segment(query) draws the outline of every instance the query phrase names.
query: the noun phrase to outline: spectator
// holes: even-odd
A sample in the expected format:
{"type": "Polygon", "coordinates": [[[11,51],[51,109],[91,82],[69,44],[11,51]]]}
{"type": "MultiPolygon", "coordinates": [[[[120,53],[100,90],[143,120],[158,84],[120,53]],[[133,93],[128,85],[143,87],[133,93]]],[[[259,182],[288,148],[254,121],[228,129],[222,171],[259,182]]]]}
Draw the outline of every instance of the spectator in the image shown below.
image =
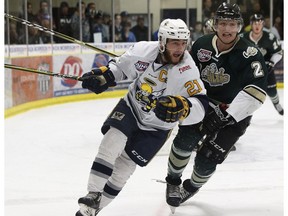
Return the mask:
{"type": "Polygon", "coordinates": [[[265,17],[264,20],[264,25],[263,30],[266,31],[273,33],[278,40],[281,40],[281,38],[277,28],[275,27],[278,25],[282,26],[280,25],[282,24],[276,23],[280,21],[281,23],[281,19],[279,16],[278,20],[276,16],[275,22],[273,26],[271,26],[270,17],[265,17]]]}
{"type": "Polygon", "coordinates": [[[111,15],[105,12],[103,14],[103,24],[109,26],[113,25],[112,24],[111,15]]]}
{"type": "Polygon", "coordinates": [[[123,42],[136,42],[136,38],[133,32],[129,31],[131,30],[131,22],[127,21],[127,23],[126,21],[123,27],[123,32],[122,39],[123,37],[123,42]]]}
{"type": "Polygon", "coordinates": [[[282,26],[282,20],[280,16],[277,16],[275,19],[274,24],[271,28],[271,33],[273,33],[279,41],[280,40],[282,39],[281,34],[283,37],[282,26]]]}
{"type": "Polygon", "coordinates": [[[112,33],[110,32],[111,28],[112,22],[110,14],[104,12],[102,17],[102,21],[103,29],[104,27],[106,34],[107,32],[107,38],[108,38],[107,42],[111,42],[111,35],[112,33]]]}
{"type": "Polygon", "coordinates": [[[264,25],[263,30],[268,31],[270,31],[271,27],[270,17],[265,17],[264,20],[264,25]]]}
{"type": "MultiPolygon", "coordinates": [[[[35,19],[35,14],[33,14],[33,10],[32,3],[31,2],[27,2],[27,9],[26,7],[27,13],[27,20],[30,21],[35,19]]],[[[24,16],[23,16],[25,19],[25,10],[24,12],[24,16]]]]}
{"type": "MultiPolygon", "coordinates": [[[[39,23],[41,26],[43,22],[45,26],[46,27],[49,29],[56,29],[55,23],[53,23],[52,17],[50,11],[50,7],[48,1],[49,0],[41,0],[40,3],[40,8],[37,15],[36,15],[38,23],[39,23]],[[49,23],[51,25],[45,25],[45,24],[49,23]]],[[[50,41],[49,44],[51,41],[50,39],[50,41]]]]}
{"type": "Polygon", "coordinates": [[[99,13],[95,15],[94,22],[92,26],[91,31],[93,36],[93,40],[95,43],[94,38],[94,33],[101,33],[102,42],[108,42],[109,40],[109,29],[105,27],[105,25],[103,23],[103,17],[101,13],[99,13]]]}
{"type": "Polygon", "coordinates": [[[72,16],[71,18],[71,22],[72,36],[73,37],[79,40],[81,40],[85,42],[91,42],[90,27],[89,22],[85,15],[85,4],[82,0],[81,4],[81,8],[78,2],[76,5],[76,10],[72,16]],[[80,37],[80,15],[81,13],[82,25],[82,37],[80,37]]]}
{"type": "Polygon", "coordinates": [[[9,25],[9,30],[10,44],[18,44],[19,42],[19,36],[17,30],[17,24],[14,22],[10,22],[9,25]]]}
{"type": "MultiPolygon", "coordinates": [[[[37,15],[38,22],[41,23],[41,22],[43,18],[48,16],[48,15],[50,16],[49,7],[49,4],[47,0],[41,0],[40,3],[40,8],[37,15]]],[[[51,18],[51,17],[48,17],[50,18],[51,18]]]]}
{"type": "MultiPolygon", "coordinates": [[[[51,27],[51,19],[49,14],[47,14],[42,17],[40,25],[48,29],[52,28],[51,27]]],[[[52,35],[43,31],[41,31],[40,34],[41,40],[42,38],[42,43],[46,44],[49,43],[53,43],[52,35]]]]}
{"type": "Polygon", "coordinates": [[[90,39],[91,42],[94,41],[92,29],[94,24],[96,13],[97,15],[96,6],[94,2],[90,2],[89,4],[88,2],[87,8],[86,6],[85,13],[86,17],[88,20],[90,28],[90,34],[91,32],[90,39]]]}
{"type": "MultiPolygon", "coordinates": [[[[33,13],[32,3],[28,1],[27,2],[26,6],[24,2],[23,6],[23,10],[19,13],[19,17],[29,21],[34,20],[35,20],[37,16],[34,14],[33,13]],[[26,15],[26,11],[27,13],[27,18],[26,15]]],[[[16,25],[17,25],[17,29],[16,29],[19,36],[25,34],[26,34],[26,26],[21,23],[18,22],[16,25]]]]}
{"type": "Polygon", "coordinates": [[[127,11],[123,11],[120,13],[121,19],[121,24],[124,29],[125,24],[129,21],[129,15],[127,11]]]}
{"type": "MultiPolygon", "coordinates": [[[[70,36],[72,36],[71,21],[71,16],[69,13],[69,6],[67,2],[66,1],[62,1],[64,2],[61,2],[59,10],[59,17],[56,23],[56,27],[57,31],[63,34],[70,36]]],[[[58,43],[68,43],[70,42],[61,38],[56,37],[55,40],[58,43]]]]}
{"type": "MultiPolygon", "coordinates": [[[[28,29],[28,44],[43,44],[43,41],[40,36],[40,31],[36,28],[29,26],[28,29]]],[[[19,41],[20,44],[26,44],[26,34],[24,34],[20,36],[19,41]]],[[[40,25],[39,24],[36,18],[33,20],[31,20],[31,23],[40,25]]]]}
{"type": "Polygon", "coordinates": [[[36,15],[34,13],[33,15],[33,10],[32,3],[28,1],[27,2],[26,7],[24,3],[22,9],[22,10],[19,14],[18,16],[21,18],[26,19],[25,14],[27,10],[27,20],[29,21],[34,20],[36,15]]]}
{"type": "Polygon", "coordinates": [[[202,17],[203,15],[202,20],[205,20],[211,18],[212,14],[212,0],[204,0],[203,2],[203,4],[202,17]]]}
{"type": "Polygon", "coordinates": [[[139,16],[137,19],[137,23],[131,30],[134,34],[136,38],[137,41],[148,41],[148,27],[144,25],[144,18],[143,16],[139,16]]]}
{"type": "MultiPolygon", "coordinates": [[[[123,27],[121,25],[121,18],[120,14],[115,14],[114,17],[114,23],[115,27],[114,25],[115,33],[115,42],[123,42],[122,34],[123,30],[123,27]]],[[[110,41],[113,41],[112,34],[113,36],[112,25],[110,29],[111,35],[110,41]]]]}
{"type": "Polygon", "coordinates": [[[193,30],[191,37],[192,35],[192,41],[194,41],[198,39],[199,37],[203,36],[202,22],[198,21],[197,21],[195,25],[194,32],[193,30]]]}
{"type": "Polygon", "coordinates": [[[94,2],[92,2],[88,3],[88,4],[85,11],[86,17],[93,22],[93,20],[97,12],[96,10],[96,6],[94,2]]]}

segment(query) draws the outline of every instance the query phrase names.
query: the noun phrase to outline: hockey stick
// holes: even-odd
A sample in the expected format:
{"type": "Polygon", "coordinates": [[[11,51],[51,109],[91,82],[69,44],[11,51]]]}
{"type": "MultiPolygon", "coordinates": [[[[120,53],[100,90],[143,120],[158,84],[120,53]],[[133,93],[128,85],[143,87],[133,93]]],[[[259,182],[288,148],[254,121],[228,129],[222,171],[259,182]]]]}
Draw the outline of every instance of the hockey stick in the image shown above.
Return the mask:
{"type": "Polygon", "coordinates": [[[7,68],[11,69],[20,70],[22,71],[35,73],[39,74],[46,75],[50,76],[63,78],[76,80],[81,81],[83,81],[85,78],[79,76],[67,75],[63,74],[55,73],[48,71],[42,71],[30,68],[26,68],[19,66],[9,64],[5,64],[4,67],[7,68]]]}
{"type": "Polygon", "coordinates": [[[47,28],[37,24],[15,16],[5,13],[5,17],[28,26],[39,29],[41,31],[48,33],[52,35],[77,44],[91,49],[95,51],[101,52],[106,54],[112,57],[116,57],[119,56],[111,52],[107,51],[103,49],[98,48],[82,41],[76,39],[67,35],[61,33],[47,28]]]}

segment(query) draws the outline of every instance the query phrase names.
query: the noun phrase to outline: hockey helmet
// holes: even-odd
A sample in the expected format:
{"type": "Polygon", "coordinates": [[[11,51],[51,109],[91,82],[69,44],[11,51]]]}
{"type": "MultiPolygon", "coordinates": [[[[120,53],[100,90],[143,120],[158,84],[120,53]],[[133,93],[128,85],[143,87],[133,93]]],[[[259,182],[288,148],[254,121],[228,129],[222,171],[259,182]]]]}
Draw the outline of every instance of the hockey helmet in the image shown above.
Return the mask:
{"type": "Polygon", "coordinates": [[[187,26],[183,20],[179,19],[165,19],[165,20],[161,22],[158,33],[159,47],[160,52],[164,52],[165,51],[165,47],[167,40],[168,39],[172,39],[187,40],[187,45],[190,38],[190,32],[187,26]]]}
{"type": "Polygon", "coordinates": [[[261,14],[254,14],[250,17],[250,21],[251,23],[255,22],[264,21],[264,16],[261,14]]]}
{"type": "Polygon", "coordinates": [[[236,4],[232,4],[224,2],[218,7],[218,8],[215,14],[214,20],[214,24],[216,24],[218,20],[234,20],[238,21],[239,25],[239,33],[243,25],[243,19],[240,10],[239,6],[236,4]]]}

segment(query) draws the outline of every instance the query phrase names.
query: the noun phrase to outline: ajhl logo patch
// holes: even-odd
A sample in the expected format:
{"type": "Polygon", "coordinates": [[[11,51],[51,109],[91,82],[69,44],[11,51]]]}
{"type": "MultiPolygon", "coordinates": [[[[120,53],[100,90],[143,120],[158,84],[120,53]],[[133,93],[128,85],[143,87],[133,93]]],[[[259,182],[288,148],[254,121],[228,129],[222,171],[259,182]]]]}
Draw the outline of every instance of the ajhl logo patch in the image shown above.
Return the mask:
{"type": "Polygon", "coordinates": [[[138,62],[134,64],[136,69],[136,70],[144,72],[148,67],[149,65],[149,63],[147,62],[138,61],[138,62]]]}
{"type": "Polygon", "coordinates": [[[200,62],[206,62],[210,60],[211,58],[212,52],[208,50],[202,49],[200,49],[197,54],[197,56],[200,62]]]}

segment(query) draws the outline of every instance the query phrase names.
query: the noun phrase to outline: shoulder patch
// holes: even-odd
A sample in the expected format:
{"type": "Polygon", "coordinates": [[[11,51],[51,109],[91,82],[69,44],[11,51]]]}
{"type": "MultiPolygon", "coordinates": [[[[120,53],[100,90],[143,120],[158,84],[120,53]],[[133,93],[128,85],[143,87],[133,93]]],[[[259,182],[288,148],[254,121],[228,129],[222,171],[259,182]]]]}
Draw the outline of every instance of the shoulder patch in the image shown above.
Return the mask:
{"type": "Polygon", "coordinates": [[[246,51],[243,52],[243,56],[246,58],[250,58],[248,57],[253,56],[257,55],[258,51],[258,49],[254,47],[249,46],[246,51]]]}
{"type": "Polygon", "coordinates": [[[213,52],[205,49],[200,48],[202,49],[198,50],[197,54],[197,58],[198,58],[200,62],[207,62],[211,59],[212,53],[213,52]]]}
{"type": "Polygon", "coordinates": [[[139,61],[134,64],[137,71],[142,71],[143,72],[148,68],[149,64],[148,62],[139,61]]]}

